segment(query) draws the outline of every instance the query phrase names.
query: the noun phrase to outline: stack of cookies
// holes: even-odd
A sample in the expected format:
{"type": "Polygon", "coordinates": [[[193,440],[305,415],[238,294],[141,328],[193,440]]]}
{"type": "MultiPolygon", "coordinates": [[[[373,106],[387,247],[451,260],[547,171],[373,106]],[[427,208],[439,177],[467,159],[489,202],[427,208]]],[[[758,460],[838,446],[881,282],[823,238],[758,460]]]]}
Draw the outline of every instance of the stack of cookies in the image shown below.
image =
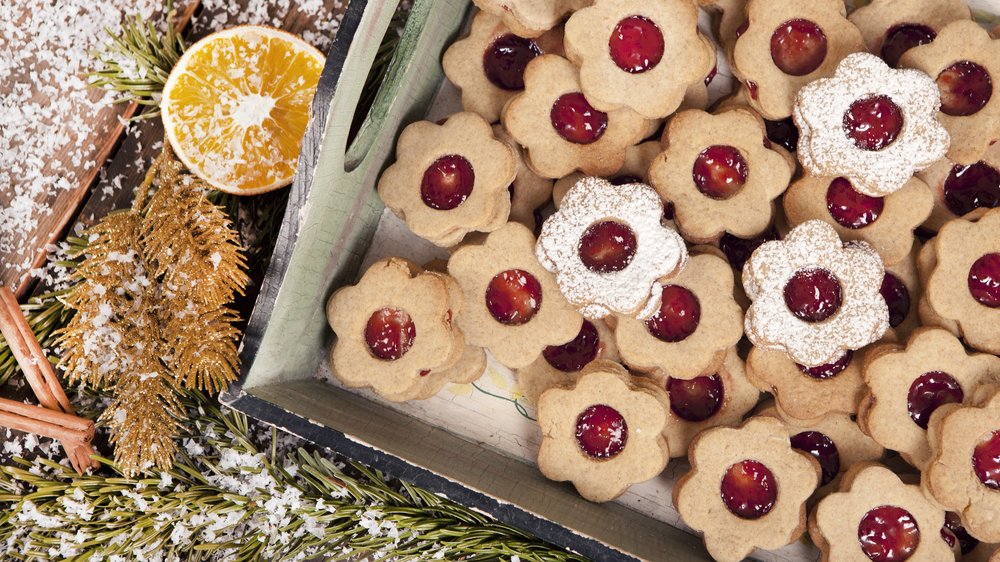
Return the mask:
{"type": "Polygon", "coordinates": [[[1000,143],[1000,43],[974,22],[963,0],[875,0],[850,14],[841,0],[477,0],[470,32],[447,49],[442,63],[447,76],[461,91],[463,111],[438,122],[414,122],[400,134],[395,161],[379,179],[378,194],[415,234],[449,251],[449,261],[420,266],[402,258],[384,259],[330,298],[327,316],[338,337],[331,352],[332,372],[348,387],[367,387],[390,401],[428,398],[449,382],[472,381],[482,373],[487,352],[516,373],[522,393],[536,405],[542,440],[537,465],[549,479],[572,482],[582,497],[601,503],[662,472],[671,458],[687,457],[692,469],[674,485],[672,502],[687,525],[702,533],[711,556],[727,562],[796,542],[806,531],[828,560],[927,561],[989,557],[1000,537],[1000,143]],[[734,93],[708,110],[708,86],[716,77],[716,41],[738,81],[734,93]],[[697,27],[699,5],[716,15],[715,43],[697,27]]]}

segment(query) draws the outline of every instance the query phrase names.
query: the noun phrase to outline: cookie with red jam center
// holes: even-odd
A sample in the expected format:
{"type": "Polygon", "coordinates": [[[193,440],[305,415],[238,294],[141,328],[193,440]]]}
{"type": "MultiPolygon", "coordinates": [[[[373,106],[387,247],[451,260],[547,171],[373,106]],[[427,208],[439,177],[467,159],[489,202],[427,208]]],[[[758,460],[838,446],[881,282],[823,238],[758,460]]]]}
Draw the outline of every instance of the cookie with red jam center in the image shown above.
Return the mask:
{"type": "Polygon", "coordinates": [[[955,21],[971,19],[971,12],[965,0],[874,0],[869,4],[857,9],[850,14],[849,18],[859,29],[869,51],[878,55],[892,67],[898,67],[900,59],[904,53],[915,47],[933,42],[943,27],[955,21]]]}
{"type": "Polygon", "coordinates": [[[990,209],[1000,207],[1000,143],[993,143],[980,160],[968,165],[959,164],[947,158],[940,159],[918,175],[930,187],[934,202],[934,207],[930,216],[922,226],[928,230],[937,232],[946,222],[956,218],[977,219],[990,209]]]}
{"type": "Polygon", "coordinates": [[[588,365],[597,360],[620,361],[614,333],[603,320],[584,320],[579,332],[572,340],[559,345],[551,345],[544,348],[540,356],[530,364],[516,371],[518,387],[528,402],[537,403],[538,397],[549,388],[571,386],[580,376],[588,365]]]}

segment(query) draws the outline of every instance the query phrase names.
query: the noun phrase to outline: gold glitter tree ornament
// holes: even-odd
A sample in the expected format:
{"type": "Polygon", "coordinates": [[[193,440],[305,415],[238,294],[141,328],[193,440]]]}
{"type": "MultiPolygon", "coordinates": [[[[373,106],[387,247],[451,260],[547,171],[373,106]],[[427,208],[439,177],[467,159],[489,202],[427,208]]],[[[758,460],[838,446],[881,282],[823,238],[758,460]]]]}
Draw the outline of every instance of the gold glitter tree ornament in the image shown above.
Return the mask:
{"type": "Polygon", "coordinates": [[[109,214],[88,231],[89,243],[85,257],[76,272],[80,280],[63,299],[77,313],[58,334],[58,344],[63,353],[62,364],[71,382],[78,382],[110,392],[114,399],[99,418],[110,427],[116,462],[128,478],[142,470],[154,466],[162,470],[172,467],[177,438],[186,414],[177,394],[182,390],[194,388],[216,393],[237,377],[238,361],[237,344],[239,315],[228,306],[237,294],[242,294],[248,281],[247,267],[238,235],[225,212],[207,198],[208,185],[185,171],[167,146],[150,167],[130,209],[109,214]]]}

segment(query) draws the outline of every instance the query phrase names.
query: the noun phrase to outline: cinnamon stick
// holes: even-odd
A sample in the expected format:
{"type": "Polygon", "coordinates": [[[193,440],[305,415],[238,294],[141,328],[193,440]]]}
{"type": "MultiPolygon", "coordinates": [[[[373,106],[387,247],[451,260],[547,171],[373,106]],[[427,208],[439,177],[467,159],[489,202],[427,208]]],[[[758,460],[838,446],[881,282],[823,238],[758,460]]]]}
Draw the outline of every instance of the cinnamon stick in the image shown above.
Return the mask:
{"type": "Polygon", "coordinates": [[[14,295],[9,288],[2,286],[0,290],[0,330],[40,403],[46,408],[73,414],[73,409],[53,369],[30,328],[14,295]]]}
{"type": "Polygon", "coordinates": [[[0,425],[25,432],[49,437],[61,441],[71,449],[92,439],[94,435],[95,427],[92,421],[38,407],[7,399],[0,398],[0,425]]]}

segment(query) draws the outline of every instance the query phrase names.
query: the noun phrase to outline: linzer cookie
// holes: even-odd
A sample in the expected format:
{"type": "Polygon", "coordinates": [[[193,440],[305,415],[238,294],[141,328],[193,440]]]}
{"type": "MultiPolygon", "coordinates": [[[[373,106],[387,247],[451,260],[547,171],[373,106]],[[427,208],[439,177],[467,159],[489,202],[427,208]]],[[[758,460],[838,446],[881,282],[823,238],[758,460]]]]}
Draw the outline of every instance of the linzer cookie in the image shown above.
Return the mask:
{"type": "Polygon", "coordinates": [[[538,456],[538,467],[547,478],[557,481],[571,481],[583,498],[596,502],[610,501],[625,492],[631,484],[648,480],[663,471],[669,459],[668,445],[662,434],[666,419],[666,394],[660,388],[632,384],[629,373],[621,366],[609,361],[594,361],[584,372],[572,389],[552,388],[542,393],[538,405],[538,421],[543,437],[538,456]]]}
{"type": "Polygon", "coordinates": [[[958,323],[954,320],[942,316],[932,309],[929,303],[926,288],[926,283],[937,264],[937,244],[938,240],[936,237],[928,240],[917,254],[916,264],[921,284],[924,289],[918,300],[918,313],[921,323],[926,326],[935,326],[943,328],[955,335],[960,335],[958,323]]]}
{"type": "Polygon", "coordinates": [[[552,274],[539,265],[534,255],[535,238],[529,229],[517,223],[508,223],[506,226],[488,235],[482,243],[465,245],[457,250],[449,259],[448,270],[461,287],[465,303],[456,321],[465,334],[468,342],[488,349],[498,361],[511,368],[525,367],[535,360],[546,346],[563,344],[575,338],[580,330],[582,318],[562,296],[552,274]]]}
{"type": "Polygon", "coordinates": [[[901,65],[922,71],[934,78],[940,93],[940,111],[937,116],[951,136],[951,145],[947,153],[949,159],[962,164],[973,164],[982,158],[990,144],[1000,138],[1000,39],[992,39],[987,31],[971,20],[961,20],[950,24],[942,30],[933,43],[913,48],[902,56],[901,65]]]}
{"type": "Polygon", "coordinates": [[[621,107],[628,107],[648,119],[664,118],[674,112],[680,104],[690,86],[703,82],[714,58],[714,47],[702,40],[697,30],[698,9],[690,0],[652,0],[638,5],[628,0],[601,0],[590,7],[579,10],[570,17],[565,26],[565,44],[567,57],[580,67],[580,83],[587,98],[597,109],[608,111],[621,107]]]}
{"type": "Polygon", "coordinates": [[[987,354],[968,354],[959,340],[946,331],[938,328],[922,328],[915,331],[905,347],[895,345],[889,352],[881,353],[865,364],[864,377],[870,390],[864,399],[868,404],[859,417],[859,422],[874,439],[885,447],[898,451],[907,462],[922,470],[930,457],[925,431],[933,411],[946,403],[963,403],[983,384],[1000,382],[1000,358],[987,354]]]}
{"type": "MultiPolygon", "coordinates": [[[[626,150],[626,157],[624,165],[617,171],[606,178],[610,183],[618,185],[628,183],[649,183],[647,175],[651,162],[660,152],[659,143],[655,141],[648,141],[631,147],[626,150]]],[[[585,177],[583,173],[572,173],[556,181],[552,191],[553,204],[558,208],[564,195],[580,180],[585,177]]],[[[665,208],[665,218],[673,219],[673,204],[665,203],[665,207],[669,206],[669,210],[665,208]]]]}
{"type": "Polygon", "coordinates": [[[733,72],[748,89],[750,104],[767,119],[780,120],[791,115],[796,94],[800,88],[817,79],[832,75],[839,62],[848,54],[866,50],[859,31],[846,17],[846,9],[842,0],[819,0],[807,2],[796,0],[750,0],[746,5],[747,19],[740,29],[733,50],[733,72]]]}
{"type": "Polygon", "coordinates": [[[806,528],[806,501],[819,484],[821,470],[819,464],[811,455],[792,448],[787,430],[779,420],[769,417],[753,417],[738,428],[718,427],[701,432],[690,445],[689,457],[692,467],[673,487],[673,502],[685,523],[704,534],[704,541],[710,555],[720,562],[740,562],[756,548],[769,549],[779,548],[796,541],[806,528]]]}
{"type": "Polygon", "coordinates": [[[923,227],[930,230],[937,231],[948,221],[956,218],[977,219],[990,208],[1000,207],[1000,143],[995,143],[989,147],[981,160],[968,166],[956,163],[946,158],[939,160],[917,175],[930,186],[934,201],[933,211],[923,227]]]}
{"type": "Polygon", "coordinates": [[[933,198],[924,181],[912,177],[901,189],[883,197],[877,197],[861,193],[855,189],[850,180],[844,177],[815,176],[807,175],[791,185],[783,199],[785,214],[791,224],[796,225],[809,220],[817,219],[829,223],[844,241],[860,240],[869,243],[881,256],[885,264],[894,264],[908,257],[915,239],[914,230],[929,217],[933,204],[933,198]]]}
{"type": "Polygon", "coordinates": [[[957,219],[946,224],[941,230],[934,245],[936,262],[925,285],[925,293],[928,305],[939,316],[955,323],[962,338],[973,348],[1000,355],[1000,209],[992,209],[976,222],[957,219]]]}
{"type": "Polygon", "coordinates": [[[494,16],[502,18],[504,25],[519,36],[527,38],[534,38],[557,26],[565,15],[575,10],[590,4],[592,0],[474,0],[475,5],[481,10],[494,16]]]}
{"type": "Polygon", "coordinates": [[[748,380],[759,389],[771,393],[785,418],[803,421],[815,420],[827,415],[844,414],[855,414],[866,389],[862,376],[862,352],[847,351],[830,363],[814,367],[806,367],[796,363],[783,351],[771,351],[756,347],[750,350],[747,361],[748,380]]]}
{"type": "Polygon", "coordinates": [[[863,463],[854,466],[844,477],[839,492],[831,494],[819,502],[810,520],[809,531],[811,537],[823,553],[822,560],[873,560],[886,561],[907,560],[913,562],[938,562],[954,559],[951,548],[941,535],[945,517],[944,511],[934,506],[922,494],[919,486],[905,483],[892,471],[878,463],[863,463]]]}
{"type": "Polygon", "coordinates": [[[724,53],[731,55],[736,40],[740,33],[740,28],[746,20],[745,9],[747,0],[698,0],[698,5],[711,13],[718,14],[715,18],[717,22],[714,28],[716,38],[720,41],[724,53]]]}
{"type": "Polygon", "coordinates": [[[479,11],[473,18],[470,35],[453,43],[444,54],[442,65],[447,78],[461,90],[463,109],[480,115],[489,122],[498,122],[503,105],[524,88],[524,70],[530,61],[544,53],[562,54],[562,33],[560,28],[553,29],[534,39],[522,37],[510,31],[498,16],[479,11]]]}
{"type": "Polygon", "coordinates": [[[794,119],[800,133],[798,155],[804,169],[813,176],[844,176],[858,192],[875,197],[885,196],[902,188],[916,172],[927,167],[946,153],[949,145],[949,134],[936,118],[940,97],[933,79],[919,71],[892,69],[876,56],[864,52],[848,56],[837,66],[835,76],[814,81],[801,89],[795,101],[794,119]]]}
{"type": "Polygon", "coordinates": [[[671,276],[683,267],[687,259],[687,251],[682,238],[673,230],[661,225],[663,203],[651,187],[639,183],[616,185],[596,177],[588,177],[579,181],[565,196],[558,211],[544,223],[536,248],[537,260],[547,269],[555,273],[559,288],[568,301],[588,318],[594,319],[613,314],[648,317],[659,307],[662,290],[660,279],[671,276]]]}
{"type": "Polygon", "coordinates": [[[670,446],[671,458],[687,456],[689,443],[703,430],[713,427],[738,425],[746,414],[758,403],[760,393],[747,381],[743,362],[734,347],[727,352],[724,361],[714,373],[690,379],[679,379],[666,376],[657,377],[658,383],[667,391],[670,406],[664,434],[670,446]]]}
{"type": "Polygon", "coordinates": [[[870,52],[878,54],[892,67],[897,67],[902,54],[914,47],[932,42],[946,25],[954,21],[971,19],[971,12],[965,0],[873,0],[869,5],[859,8],[850,14],[849,18],[859,29],[870,52]]]}
{"type": "Polygon", "coordinates": [[[652,315],[644,319],[638,319],[630,315],[617,316],[615,335],[619,351],[624,362],[634,369],[680,379],[689,379],[711,374],[719,368],[728,350],[736,345],[743,335],[743,311],[733,297],[734,281],[732,270],[723,258],[708,253],[691,257],[681,271],[674,276],[660,279],[660,304],[652,315]]]}
{"type": "Polygon", "coordinates": [[[893,341],[905,341],[914,329],[918,327],[920,323],[918,312],[918,302],[922,294],[922,288],[916,262],[916,257],[921,249],[919,244],[915,244],[909,255],[895,264],[886,266],[886,272],[880,289],[880,293],[886,301],[889,311],[889,331],[893,336],[893,341]]]}
{"type": "Polygon", "coordinates": [[[773,202],[787,187],[791,172],[781,155],[765,146],[766,136],[762,120],[749,109],[735,109],[716,115],[697,110],[683,111],[672,118],[665,133],[667,146],[663,153],[653,161],[649,173],[650,181],[662,197],[674,204],[675,220],[681,233],[688,239],[698,243],[716,241],[724,233],[728,232],[739,237],[749,238],[762,233],[773,220],[773,202]]]}
{"type": "Polygon", "coordinates": [[[540,228],[541,222],[541,214],[538,210],[549,201],[552,194],[553,184],[552,180],[538,176],[525,164],[523,151],[501,125],[494,125],[493,130],[496,138],[507,143],[514,151],[516,166],[516,176],[508,188],[511,202],[510,215],[510,220],[518,222],[537,232],[536,228],[540,228]]]}
{"type": "Polygon", "coordinates": [[[646,136],[647,122],[638,113],[626,108],[603,112],[594,108],[582,92],[577,68],[567,60],[555,55],[542,55],[530,62],[524,74],[525,90],[506,105],[502,115],[503,124],[515,140],[527,150],[527,163],[539,175],[550,178],[560,178],[576,170],[588,174],[601,176],[615,173],[624,163],[626,149],[638,143],[646,136]]]}
{"type": "Polygon", "coordinates": [[[586,367],[592,362],[599,359],[620,361],[613,331],[601,320],[584,320],[579,332],[574,339],[564,344],[545,347],[540,356],[528,366],[517,370],[516,375],[519,389],[529,402],[537,403],[538,397],[548,388],[572,386],[586,367]]]}
{"type": "Polygon", "coordinates": [[[515,178],[516,168],[515,156],[511,147],[495,138],[489,124],[476,114],[464,112],[451,116],[442,126],[426,121],[413,123],[404,129],[397,144],[397,159],[383,174],[378,183],[378,192],[387,207],[404,220],[415,234],[443,247],[455,245],[471,231],[490,232],[505,225],[510,211],[510,200],[507,188],[515,178]]]}
{"type": "Polygon", "coordinates": [[[888,306],[879,291],[884,275],[884,267],[878,254],[864,242],[842,243],[833,227],[822,221],[812,220],[795,227],[784,240],[763,243],[753,254],[743,269],[743,286],[752,303],[746,315],[745,332],[756,347],[786,352],[796,362],[808,368],[836,362],[849,350],[857,350],[879,339],[888,330],[888,306]]]}

